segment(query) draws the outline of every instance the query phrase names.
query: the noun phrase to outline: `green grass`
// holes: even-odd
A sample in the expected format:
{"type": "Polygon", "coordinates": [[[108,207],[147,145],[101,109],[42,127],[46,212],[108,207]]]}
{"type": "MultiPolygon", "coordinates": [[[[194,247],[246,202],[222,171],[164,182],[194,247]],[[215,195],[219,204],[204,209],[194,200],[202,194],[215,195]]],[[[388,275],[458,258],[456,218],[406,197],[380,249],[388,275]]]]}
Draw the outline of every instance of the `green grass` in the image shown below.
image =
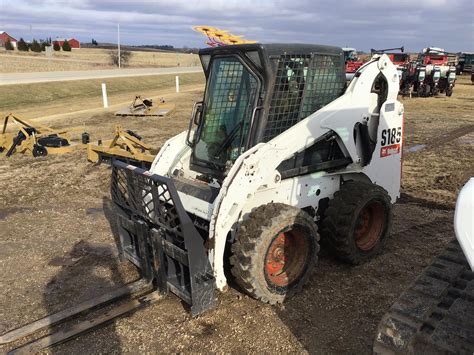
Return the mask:
{"type": "MultiPolygon", "coordinates": [[[[146,95],[146,91],[153,91],[174,88],[175,84],[175,75],[160,75],[153,76],[83,80],[41,83],[12,85],[6,85],[0,86],[0,111],[6,112],[35,107],[39,109],[52,106],[59,106],[76,105],[81,102],[88,102],[84,99],[89,99],[94,103],[101,102],[102,98],[101,84],[106,82],[109,100],[118,95],[122,94],[131,93],[131,95],[146,95]]],[[[203,84],[205,79],[203,74],[198,73],[180,74],[180,86],[203,84]]],[[[89,108],[84,105],[83,109],[89,108]]]]}

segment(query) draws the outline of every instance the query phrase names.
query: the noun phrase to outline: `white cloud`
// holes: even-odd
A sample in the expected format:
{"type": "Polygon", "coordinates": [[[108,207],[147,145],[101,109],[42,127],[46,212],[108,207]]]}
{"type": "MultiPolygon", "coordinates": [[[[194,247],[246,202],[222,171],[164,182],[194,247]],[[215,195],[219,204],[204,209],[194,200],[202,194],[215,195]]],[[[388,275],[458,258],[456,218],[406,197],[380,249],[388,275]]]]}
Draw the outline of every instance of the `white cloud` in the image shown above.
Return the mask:
{"type": "Polygon", "coordinates": [[[362,0],[339,2],[328,0],[179,0],[96,1],[90,0],[1,0],[3,5],[0,14],[0,23],[3,30],[18,32],[13,35],[29,38],[29,25],[37,38],[61,36],[75,36],[84,41],[90,41],[91,36],[100,41],[115,41],[117,23],[121,24],[123,42],[133,44],[171,44],[177,46],[204,46],[204,38],[191,30],[191,25],[210,25],[225,28],[236,34],[261,41],[321,43],[339,45],[348,45],[363,49],[377,48],[403,45],[411,50],[418,50],[428,45],[434,45],[453,50],[473,50],[473,42],[472,0],[362,0]]]}

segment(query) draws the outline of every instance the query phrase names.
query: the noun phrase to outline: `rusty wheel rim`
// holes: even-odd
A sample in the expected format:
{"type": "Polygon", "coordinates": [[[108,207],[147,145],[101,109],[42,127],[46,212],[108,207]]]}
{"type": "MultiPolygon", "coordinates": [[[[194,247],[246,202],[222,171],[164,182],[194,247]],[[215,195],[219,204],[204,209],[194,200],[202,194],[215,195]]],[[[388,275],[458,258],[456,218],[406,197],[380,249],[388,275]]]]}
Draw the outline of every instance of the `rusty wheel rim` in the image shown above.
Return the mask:
{"type": "Polygon", "coordinates": [[[375,246],[379,241],[382,235],[385,224],[384,206],[379,202],[373,201],[364,206],[364,207],[359,214],[356,221],[356,226],[354,232],[354,236],[357,247],[361,250],[368,251],[375,247],[375,246]]]}
{"type": "Polygon", "coordinates": [[[310,247],[307,237],[300,231],[292,228],[291,230],[279,233],[272,241],[267,251],[264,268],[266,279],[275,286],[280,287],[288,287],[298,280],[302,276],[305,271],[306,266],[310,251],[310,247]]]}

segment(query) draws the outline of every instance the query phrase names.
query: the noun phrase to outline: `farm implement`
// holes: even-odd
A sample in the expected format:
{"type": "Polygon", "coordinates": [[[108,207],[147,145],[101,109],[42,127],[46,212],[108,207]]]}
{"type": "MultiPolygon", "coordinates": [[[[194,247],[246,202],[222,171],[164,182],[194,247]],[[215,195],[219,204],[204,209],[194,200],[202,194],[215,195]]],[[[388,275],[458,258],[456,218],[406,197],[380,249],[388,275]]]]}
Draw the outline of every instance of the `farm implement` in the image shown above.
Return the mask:
{"type": "Polygon", "coordinates": [[[147,117],[164,117],[168,115],[173,112],[175,108],[175,104],[169,104],[165,103],[165,100],[161,98],[158,104],[154,103],[152,99],[147,98],[143,98],[140,96],[136,96],[133,100],[131,104],[127,107],[115,113],[116,116],[124,116],[147,117]]]}
{"type": "Polygon", "coordinates": [[[49,154],[65,154],[80,149],[84,149],[85,145],[71,142],[69,132],[65,130],[56,130],[46,126],[19,118],[10,113],[4,119],[3,128],[0,137],[0,154],[9,157],[16,153],[29,154],[35,157],[45,156],[49,154]],[[8,129],[11,122],[15,128],[8,129]]]}
{"type": "Polygon", "coordinates": [[[119,124],[115,128],[115,134],[113,139],[101,141],[100,139],[97,144],[89,143],[87,146],[87,152],[88,160],[95,163],[99,163],[103,162],[110,163],[114,159],[119,159],[143,167],[150,167],[158,151],[151,146],[142,141],[142,138],[134,132],[130,130],[124,130],[119,124]]]}

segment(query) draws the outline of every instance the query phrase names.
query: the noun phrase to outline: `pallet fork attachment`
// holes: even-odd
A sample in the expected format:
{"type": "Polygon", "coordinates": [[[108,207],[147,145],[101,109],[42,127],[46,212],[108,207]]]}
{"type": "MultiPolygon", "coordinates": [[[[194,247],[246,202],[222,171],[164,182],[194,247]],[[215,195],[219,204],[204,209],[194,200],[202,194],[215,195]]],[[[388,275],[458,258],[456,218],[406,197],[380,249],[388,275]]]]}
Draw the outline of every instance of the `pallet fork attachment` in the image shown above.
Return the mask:
{"type": "Polygon", "coordinates": [[[157,302],[171,291],[189,305],[193,317],[215,306],[215,281],[201,235],[197,231],[183,207],[174,184],[169,178],[151,174],[147,171],[119,161],[113,161],[113,166],[111,188],[112,198],[117,208],[117,221],[120,232],[120,242],[118,246],[122,257],[130,261],[139,268],[141,275],[140,279],[108,293],[86,301],[75,306],[50,315],[1,335],[0,344],[14,342],[24,337],[32,336],[37,332],[54,325],[59,325],[79,315],[85,316],[95,309],[99,314],[32,341],[12,350],[10,354],[36,352],[56,344],[62,343],[110,322],[114,319],[157,302]],[[101,313],[102,308],[124,298],[128,299],[101,313]]]}
{"type": "Polygon", "coordinates": [[[208,257],[208,251],[204,245],[205,241],[194,225],[182,204],[174,183],[170,178],[150,173],[135,166],[126,164],[120,161],[114,161],[113,165],[111,190],[113,200],[120,210],[118,222],[120,241],[119,249],[121,256],[140,267],[141,249],[150,248],[155,256],[154,265],[150,264],[140,270],[146,274],[152,268],[159,287],[166,291],[170,291],[174,293],[190,306],[191,315],[197,315],[214,306],[215,280],[208,257]],[[140,242],[149,242],[141,248],[137,248],[140,242]]]}

